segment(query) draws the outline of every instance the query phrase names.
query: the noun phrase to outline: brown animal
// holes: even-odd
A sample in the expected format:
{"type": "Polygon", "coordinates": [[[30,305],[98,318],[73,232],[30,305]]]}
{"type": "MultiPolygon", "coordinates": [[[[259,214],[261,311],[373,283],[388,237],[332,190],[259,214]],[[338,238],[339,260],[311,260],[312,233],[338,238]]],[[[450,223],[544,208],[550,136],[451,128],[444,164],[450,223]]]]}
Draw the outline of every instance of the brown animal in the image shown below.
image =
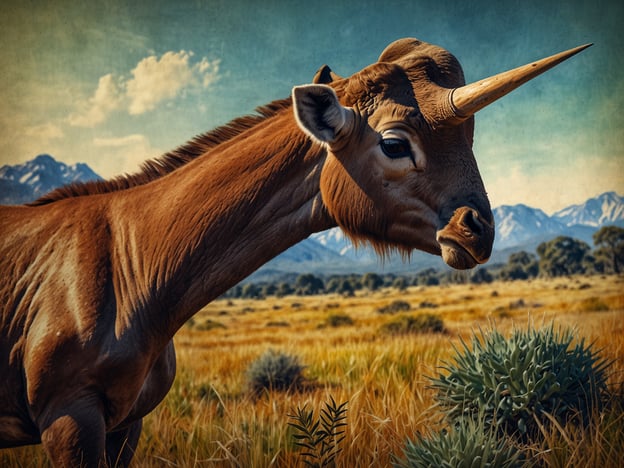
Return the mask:
{"type": "Polygon", "coordinates": [[[269,260],[312,233],[339,225],[357,242],[370,242],[381,254],[393,249],[408,253],[414,248],[440,255],[454,268],[470,268],[489,259],[494,235],[492,214],[472,151],[473,113],[531,78],[582,49],[575,49],[465,87],[460,63],[444,49],[408,38],[389,45],[375,64],[344,80],[323,67],[317,76],[317,84],[295,87],[290,98],[260,109],[260,115],[238,119],[148,164],[139,175],[61,189],[28,206],[0,208],[0,448],[41,442],[55,466],[128,465],[141,432],[141,421],[167,394],[175,374],[174,334],[194,313],[269,260]]]}

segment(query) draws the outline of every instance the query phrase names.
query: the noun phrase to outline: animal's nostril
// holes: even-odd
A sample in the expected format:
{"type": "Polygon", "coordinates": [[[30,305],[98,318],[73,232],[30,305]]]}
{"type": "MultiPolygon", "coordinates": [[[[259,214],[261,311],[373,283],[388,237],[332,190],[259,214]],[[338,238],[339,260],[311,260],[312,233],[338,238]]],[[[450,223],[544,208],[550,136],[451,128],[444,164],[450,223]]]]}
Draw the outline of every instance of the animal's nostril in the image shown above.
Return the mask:
{"type": "Polygon", "coordinates": [[[479,219],[478,220],[479,216],[477,212],[471,209],[466,211],[462,220],[462,224],[463,224],[470,230],[472,234],[477,235],[482,235],[482,225],[479,219]]]}

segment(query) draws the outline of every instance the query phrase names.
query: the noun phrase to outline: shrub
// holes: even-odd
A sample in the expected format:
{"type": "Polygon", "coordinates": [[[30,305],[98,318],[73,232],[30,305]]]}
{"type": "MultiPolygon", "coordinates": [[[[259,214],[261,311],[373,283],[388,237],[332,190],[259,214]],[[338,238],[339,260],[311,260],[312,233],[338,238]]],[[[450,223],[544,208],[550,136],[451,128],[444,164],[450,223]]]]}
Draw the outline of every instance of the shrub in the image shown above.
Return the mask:
{"type": "Polygon", "coordinates": [[[562,423],[576,417],[587,423],[591,409],[600,405],[606,390],[606,373],[609,363],[599,358],[591,346],[585,346],[584,339],[573,345],[574,335],[572,330],[555,330],[552,325],[539,330],[515,330],[508,340],[495,330],[473,337],[471,348],[462,340],[463,350],[455,348],[454,363],[445,363],[444,368],[449,373],[433,379],[433,388],[437,390],[437,400],[452,422],[464,417],[476,417],[483,413],[487,423],[496,425],[502,433],[519,433],[521,437],[537,435],[540,424],[546,424],[551,418],[562,423]]]}
{"type": "Polygon", "coordinates": [[[584,299],[578,306],[579,311],[595,312],[600,312],[609,311],[609,307],[604,301],[597,297],[591,297],[586,299],[584,299]]]}
{"type": "Polygon", "coordinates": [[[490,428],[486,429],[483,420],[478,421],[463,419],[452,428],[435,434],[430,433],[427,437],[419,437],[416,441],[408,440],[404,449],[404,459],[395,461],[395,468],[460,467],[494,467],[507,468],[524,466],[524,455],[522,451],[511,444],[509,439],[501,438],[490,428]]]}
{"type": "Polygon", "coordinates": [[[444,331],[444,325],[441,318],[433,314],[422,314],[415,316],[402,316],[392,321],[385,324],[381,327],[382,332],[394,335],[416,333],[440,333],[444,331]]]}
{"type": "Polygon", "coordinates": [[[349,326],[354,324],[354,320],[349,316],[345,314],[330,314],[326,320],[326,324],[331,327],[349,326]]]}
{"type": "Polygon", "coordinates": [[[399,300],[396,300],[391,303],[385,306],[378,308],[377,311],[382,314],[392,314],[405,311],[409,311],[411,308],[410,304],[407,302],[399,300]]]}
{"type": "Polygon", "coordinates": [[[199,323],[195,322],[193,326],[196,330],[203,331],[207,331],[215,329],[225,329],[226,327],[225,325],[219,322],[208,319],[204,321],[199,323]]]}
{"type": "Polygon", "coordinates": [[[280,390],[285,391],[299,388],[302,385],[304,378],[302,373],[304,368],[299,362],[298,357],[286,354],[272,350],[268,350],[248,367],[247,374],[250,388],[253,393],[258,394],[264,391],[280,390]]]}

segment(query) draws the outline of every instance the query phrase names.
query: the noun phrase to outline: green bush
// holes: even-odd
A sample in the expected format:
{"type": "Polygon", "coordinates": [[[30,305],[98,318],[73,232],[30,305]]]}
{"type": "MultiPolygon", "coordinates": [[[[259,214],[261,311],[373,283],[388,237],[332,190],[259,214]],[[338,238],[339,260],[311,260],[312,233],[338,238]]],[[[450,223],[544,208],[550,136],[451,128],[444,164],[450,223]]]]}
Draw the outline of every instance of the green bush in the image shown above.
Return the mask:
{"type": "Polygon", "coordinates": [[[382,332],[394,335],[418,333],[439,333],[444,332],[444,325],[442,319],[436,315],[427,313],[414,316],[402,316],[385,324],[381,328],[382,332]]]}
{"type": "Polygon", "coordinates": [[[286,354],[272,350],[268,350],[248,367],[247,374],[250,388],[253,393],[259,394],[265,391],[279,390],[283,391],[297,389],[302,385],[304,378],[302,373],[304,368],[299,362],[298,357],[286,354]]]}
{"type": "Polygon", "coordinates": [[[525,466],[524,455],[522,451],[510,443],[509,439],[499,437],[492,428],[486,429],[483,420],[476,421],[469,419],[463,419],[449,430],[445,430],[438,433],[431,433],[425,437],[419,437],[414,441],[408,440],[404,449],[404,459],[395,461],[395,468],[425,468],[434,467],[457,468],[476,468],[483,467],[512,468],[525,466]]]}
{"type": "Polygon", "coordinates": [[[385,306],[378,308],[377,311],[382,314],[394,314],[400,312],[408,311],[411,309],[411,305],[407,302],[400,300],[396,300],[391,303],[385,306]]]}
{"type": "Polygon", "coordinates": [[[454,363],[445,363],[446,374],[432,379],[432,387],[437,390],[436,399],[452,422],[464,417],[475,418],[482,413],[488,424],[495,425],[503,433],[532,437],[538,433],[540,424],[547,424],[551,418],[561,423],[576,418],[583,422],[587,422],[592,409],[599,407],[606,392],[606,373],[609,363],[599,358],[591,345],[585,346],[584,339],[574,345],[574,334],[572,330],[557,330],[552,326],[541,329],[515,330],[509,339],[505,339],[500,333],[494,330],[488,333],[481,332],[481,336],[473,335],[471,348],[462,340],[462,349],[455,349],[454,363]]]}
{"type": "Polygon", "coordinates": [[[326,321],[326,325],[332,327],[349,326],[354,324],[354,321],[349,315],[337,313],[335,314],[331,314],[327,317],[326,321]]]}

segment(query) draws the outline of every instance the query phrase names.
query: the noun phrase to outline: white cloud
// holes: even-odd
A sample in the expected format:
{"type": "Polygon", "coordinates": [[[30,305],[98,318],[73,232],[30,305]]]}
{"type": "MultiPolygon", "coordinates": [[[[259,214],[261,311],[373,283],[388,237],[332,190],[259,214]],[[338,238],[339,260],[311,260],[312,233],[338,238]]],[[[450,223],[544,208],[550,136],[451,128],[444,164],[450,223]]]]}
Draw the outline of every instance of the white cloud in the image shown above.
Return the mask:
{"type": "Polygon", "coordinates": [[[153,110],[161,103],[173,99],[182,94],[207,88],[219,79],[220,59],[210,60],[205,57],[198,62],[192,63],[194,53],[185,51],[175,52],[169,51],[160,57],[152,55],[142,59],[130,73],[131,77],[117,77],[112,74],[108,74],[101,77],[94,95],[79,105],[79,110],[67,119],[72,126],[93,127],[103,122],[115,111],[125,109],[131,115],[138,115],[153,110]]]}
{"type": "Polygon", "coordinates": [[[183,51],[178,53],[168,52],[159,59],[154,55],[141,60],[132,72],[133,78],[127,82],[127,95],[130,100],[128,112],[132,115],[141,114],[152,109],[161,101],[174,98],[182,89],[192,84],[194,78],[193,72],[189,65],[190,54],[183,51]]]}
{"type": "Polygon", "coordinates": [[[24,136],[31,138],[35,138],[44,141],[48,141],[62,138],[64,137],[64,133],[61,127],[53,123],[47,123],[43,124],[24,128],[24,136]]]}
{"type": "Polygon", "coordinates": [[[120,137],[98,138],[93,138],[93,145],[100,150],[100,156],[89,163],[97,173],[106,178],[112,177],[124,173],[133,173],[139,170],[140,166],[145,160],[154,158],[164,152],[153,147],[147,137],[141,134],[132,134],[120,137]]]}
{"type": "Polygon", "coordinates": [[[94,95],[86,102],[81,105],[81,109],[77,113],[70,115],[69,120],[70,125],[82,127],[93,127],[105,121],[112,112],[122,107],[124,100],[123,91],[123,83],[115,78],[112,74],[108,74],[101,77],[94,95]]]}

